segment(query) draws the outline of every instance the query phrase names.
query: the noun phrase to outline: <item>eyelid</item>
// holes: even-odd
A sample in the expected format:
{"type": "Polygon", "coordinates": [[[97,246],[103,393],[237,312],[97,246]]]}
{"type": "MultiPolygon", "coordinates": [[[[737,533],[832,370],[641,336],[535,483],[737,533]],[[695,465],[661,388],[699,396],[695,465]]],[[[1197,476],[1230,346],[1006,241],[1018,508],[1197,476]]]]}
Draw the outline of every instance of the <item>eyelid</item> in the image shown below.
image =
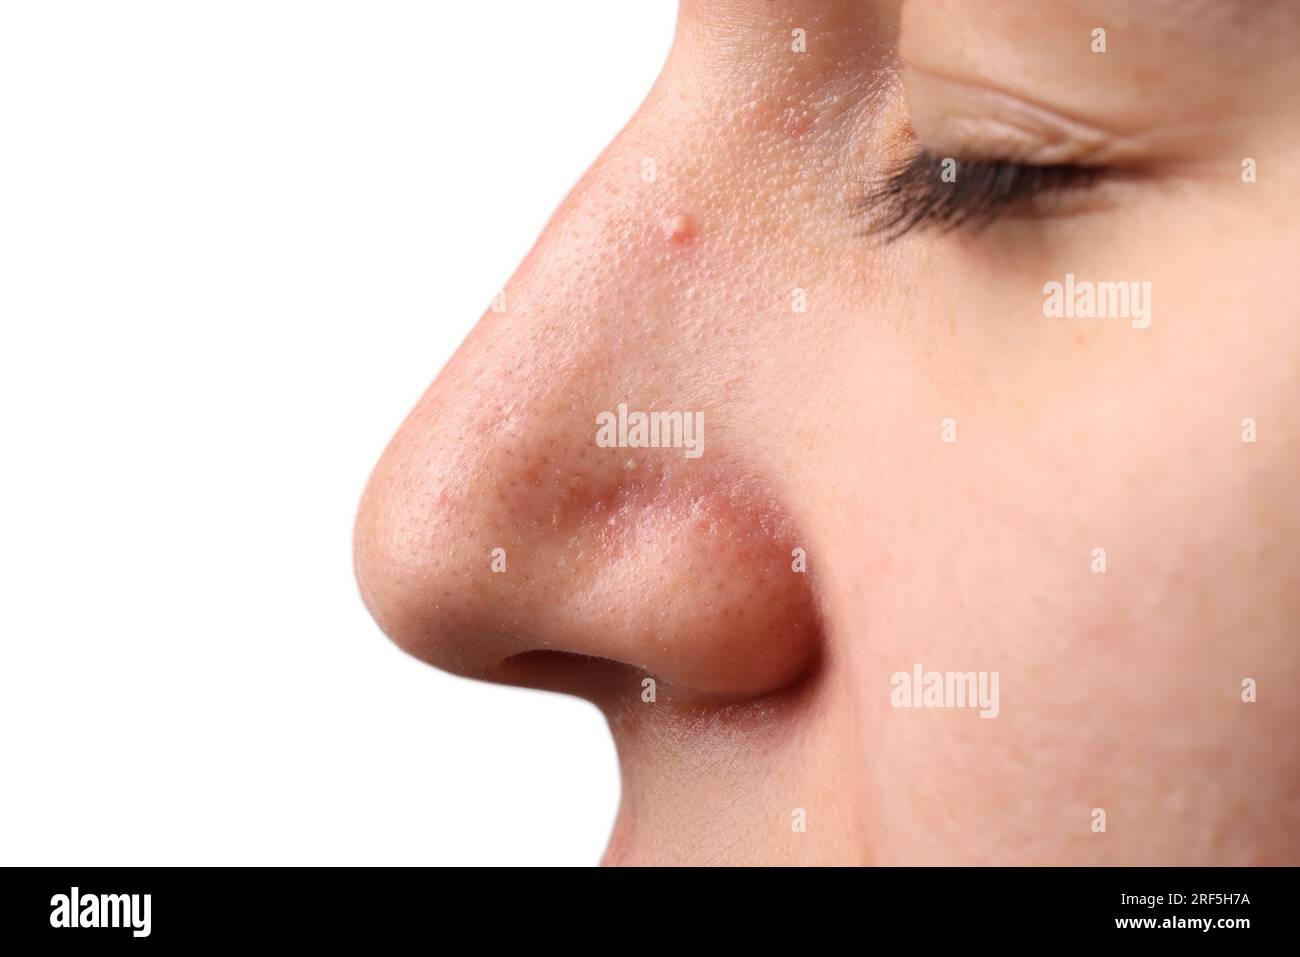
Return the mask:
{"type": "Polygon", "coordinates": [[[1147,151],[1131,131],[1109,128],[1011,92],[999,86],[969,78],[957,79],[927,67],[909,64],[903,68],[903,86],[912,124],[928,145],[946,155],[967,154],[977,150],[1033,165],[1117,165],[1142,161],[1147,151]]]}

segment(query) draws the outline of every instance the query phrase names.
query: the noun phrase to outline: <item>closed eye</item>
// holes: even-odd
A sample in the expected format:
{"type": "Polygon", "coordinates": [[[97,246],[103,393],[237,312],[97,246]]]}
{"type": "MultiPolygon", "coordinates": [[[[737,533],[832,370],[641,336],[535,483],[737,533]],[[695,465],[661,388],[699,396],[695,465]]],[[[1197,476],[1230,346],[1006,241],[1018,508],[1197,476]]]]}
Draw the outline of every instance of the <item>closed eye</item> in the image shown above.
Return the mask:
{"type": "Polygon", "coordinates": [[[942,232],[964,227],[978,231],[1005,214],[1043,213],[1043,200],[1058,199],[1067,192],[1089,187],[1108,171],[1102,167],[1075,165],[1030,165],[1008,160],[943,158],[922,150],[909,157],[861,200],[860,207],[871,217],[871,231],[890,241],[916,229],[933,228],[942,232]]]}

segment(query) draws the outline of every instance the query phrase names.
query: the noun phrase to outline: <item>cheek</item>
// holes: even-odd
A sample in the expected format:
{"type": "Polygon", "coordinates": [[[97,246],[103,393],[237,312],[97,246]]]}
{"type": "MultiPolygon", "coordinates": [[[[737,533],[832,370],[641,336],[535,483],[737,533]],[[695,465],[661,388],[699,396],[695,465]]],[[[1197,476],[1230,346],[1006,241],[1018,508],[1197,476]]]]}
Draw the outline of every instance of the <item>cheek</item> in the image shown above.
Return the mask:
{"type": "Polygon", "coordinates": [[[1294,792],[1300,759],[1279,760],[1269,743],[1284,739],[1300,715],[1290,696],[1255,709],[1240,700],[1242,678],[1254,676],[1288,687],[1297,672],[1293,626],[1300,614],[1293,544],[1299,532],[1291,491],[1299,454],[1288,428],[1275,358],[1240,354],[1250,337],[1220,342],[1217,318],[1198,331],[1187,308],[1173,334],[1122,328],[1073,330],[1029,320],[1008,348],[981,352],[944,343],[920,390],[911,378],[857,377],[905,400],[876,408],[872,438],[854,450],[854,471],[871,482],[844,481],[842,492],[859,518],[859,540],[841,535],[841,557],[823,577],[833,646],[851,648],[860,718],[878,760],[894,772],[879,804],[896,813],[878,841],[924,840],[926,823],[892,794],[918,795],[915,806],[941,808],[968,833],[991,835],[972,857],[987,862],[1007,857],[1007,834],[1023,833],[1025,846],[1060,861],[1132,850],[1132,845],[1087,843],[1086,818],[1091,807],[1123,805],[1169,860],[1207,859],[1223,851],[1196,844],[1231,836],[1241,849],[1269,845],[1248,832],[1260,823],[1227,816],[1225,808],[1261,803],[1258,794],[1294,792]],[[1001,704],[998,719],[893,710],[889,703],[890,675],[919,663],[929,671],[999,671],[1001,704]],[[1274,427],[1266,442],[1243,444],[1239,409],[1254,409],[1274,427]],[[1079,846],[1043,845],[1042,834],[1078,834],[1079,846]],[[1170,793],[1204,793],[1171,815],[1170,793]],[[940,421],[955,419],[955,442],[943,444],[940,421]]]}

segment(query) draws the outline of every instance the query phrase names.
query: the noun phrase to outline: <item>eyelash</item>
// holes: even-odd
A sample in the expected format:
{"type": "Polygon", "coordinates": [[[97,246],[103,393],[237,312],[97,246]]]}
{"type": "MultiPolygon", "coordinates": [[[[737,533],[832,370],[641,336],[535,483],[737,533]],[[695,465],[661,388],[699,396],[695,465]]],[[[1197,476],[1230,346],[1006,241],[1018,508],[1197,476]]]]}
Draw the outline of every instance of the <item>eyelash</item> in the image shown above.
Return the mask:
{"type": "Polygon", "coordinates": [[[1007,160],[955,160],[955,180],[944,180],[946,159],[921,151],[908,158],[862,200],[862,206],[873,218],[873,231],[881,233],[888,242],[914,230],[932,228],[944,232],[965,226],[978,232],[1005,214],[1031,211],[1035,201],[1073,189],[1092,185],[1104,172],[1103,168],[1074,165],[1029,165],[1007,160]]]}

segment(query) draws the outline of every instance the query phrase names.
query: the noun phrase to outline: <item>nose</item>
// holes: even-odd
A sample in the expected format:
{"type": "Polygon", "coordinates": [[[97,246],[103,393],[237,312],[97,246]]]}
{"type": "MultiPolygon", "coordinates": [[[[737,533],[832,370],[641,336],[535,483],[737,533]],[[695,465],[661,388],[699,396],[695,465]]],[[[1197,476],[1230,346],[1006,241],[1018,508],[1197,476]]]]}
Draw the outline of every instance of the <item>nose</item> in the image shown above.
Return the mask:
{"type": "Polygon", "coordinates": [[[710,247],[708,204],[683,210],[677,191],[640,186],[633,160],[616,152],[598,163],[566,200],[506,289],[503,309],[488,311],[395,435],[374,471],[360,506],[353,553],[361,593],[378,624],[404,650],[443,669],[475,678],[568,691],[597,701],[644,692],[646,677],[684,696],[751,697],[791,686],[815,665],[821,640],[815,592],[798,531],[747,438],[755,427],[731,400],[736,356],[718,362],[717,326],[693,290],[718,264],[710,247]]]}

